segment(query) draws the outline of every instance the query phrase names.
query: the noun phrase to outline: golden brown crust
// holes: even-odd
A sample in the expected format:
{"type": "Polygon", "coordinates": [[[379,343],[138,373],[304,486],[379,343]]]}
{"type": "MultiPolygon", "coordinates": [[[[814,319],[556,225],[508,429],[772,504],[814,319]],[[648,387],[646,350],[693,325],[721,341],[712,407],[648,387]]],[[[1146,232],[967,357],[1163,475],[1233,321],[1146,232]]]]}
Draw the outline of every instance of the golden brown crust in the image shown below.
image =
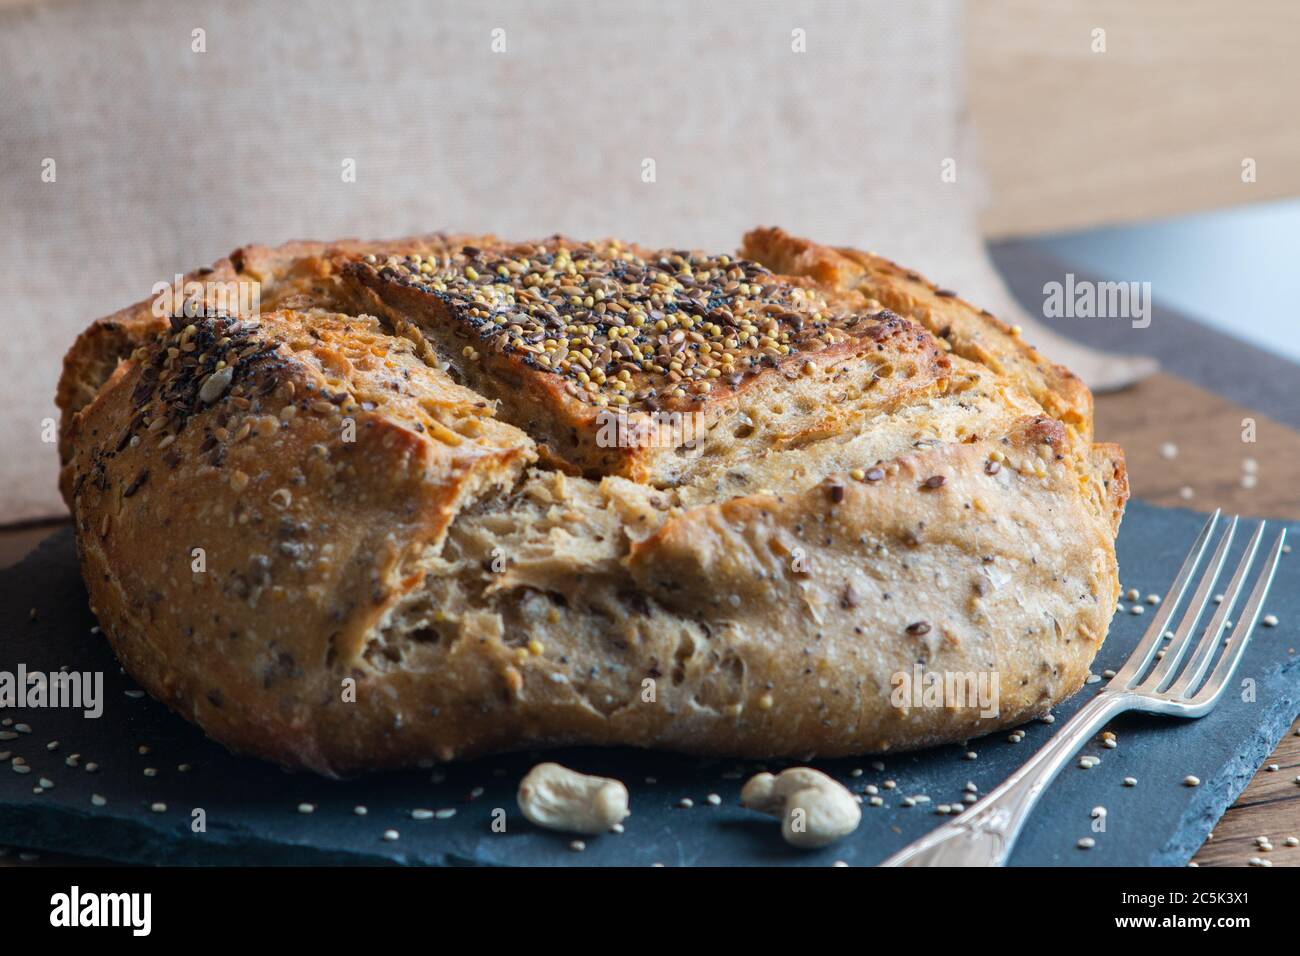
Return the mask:
{"type": "Polygon", "coordinates": [[[429,358],[464,383],[501,404],[501,414],[544,443],[544,456],[569,472],[595,477],[611,474],[650,484],[681,484],[689,479],[691,459],[718,452],[719,439],[743,420],[780,411],[784,432],[806,436],[835,431],[838,411],[823,402],[828,385],[866,390],[887,379],[876,392],[884,405],[932,389],[949,375],[949,362],[939,343],[925,329],[881,307],[868,308],[860,295],[831,293],[802,280],[774,275],[756,263],[683,251],[666,254],[620,243],[577,243],[555,236],[541,243],[485,243],[450,246],[430,258],[410,255],[369,256],[340,267],[360,306],[386,318],[396,332],[419,341],[429,358]],[[645,432],[645,442],[610,444],[604,424],[616,413],[645,432]],[[673,433],[657,425],[667,415],[672,423],[691,416],[692,428],[673,433]],[[614,321],[606,333],[592,334],[594,324],[614,321]],[[573,294],[594,287],[599,299],[573,294]],[[688,435],[691,455],[682,455],[688,435]]]}
{"type": "Polygon", "coordinates": [[[857,250],[822,246],[790,235],[777,228],[753,230],[745,236],[742,253],[779,271],[812,278],[819,283],[838,290],[853,290],[915,320],[946,342],[953,352],[1018,382],[1054,417],[1076,428],[1085,438],[1092,439],[1092,395],[1081,380],[1067,369],[1048,361],[1021,338],[1017,330],[916,273],[879,256],[857,250]]]}
{"type": "MultiPolygon", "coordinates": [[[[328,774],[557,743],[628,744],[737,755],[830,755],[902,749],[969,737],[1036,716],[1081,686],[1119,593],[1113,541],[1128,491],[1120,449],[1090,443],[1091,413],[1066,379],[996,324],[959,308],[945,348],[932,329],[938,309],[865,254],[825,249],[769,231],[746,242],[772,266],[749,299],[813,296],[826,338],[804,350],[797,315],[770,325],[793,347],[712,390],[656,397],[667,407],[699,411],[710,427],[694,448],[608,448],[596,440],[596,406],[565,388],[576,378],[480,348],[447,302],[383,269],[388,259],[454,265],[466,245],[488,252],[608,249],[556,239],[525,245],[441,234],[387,243],[305,243],[240,249],[199,278],[259,283],[260,315],[214,314],[207,289],[201,315],[157,317],[148,301],[94,324],[70,351],[60,387],[67,496],[92,604],[123,665],[151,692],[233,748],[328,774]],[[994,676],[1001,696],[996,714],[892,699],[894,679],[918,666],[929,672],[994,676]]],[[[633,396],[665,382],[652,362],[629,379],[633,396]]],[[[676,255],[620,246],[645,262],[676,255]]],[[[637,342],[649,351],[672,324],[637,342]]],[[[709,306],[741,309],[722,292],[709,306]]]]}

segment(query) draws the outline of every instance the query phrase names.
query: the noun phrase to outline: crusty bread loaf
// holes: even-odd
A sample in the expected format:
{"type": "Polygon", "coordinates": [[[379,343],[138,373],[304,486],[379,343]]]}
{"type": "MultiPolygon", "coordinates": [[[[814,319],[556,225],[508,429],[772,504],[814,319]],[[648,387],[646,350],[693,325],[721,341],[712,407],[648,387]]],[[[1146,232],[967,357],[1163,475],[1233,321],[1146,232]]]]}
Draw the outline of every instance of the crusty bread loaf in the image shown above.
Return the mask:
{"type": "Polygon", "coordinates": [[[741,756],[827,756],[903,749],[968,738],[1037,716],[1081,686],[1118,599],[1114,537],[1128,492],[1121,451],[1092,442],[1091,396],[1074,376],[1044,360],[1011,329],[884,259],[760,229],[746,237],[740,258],[552,238],[530,244],[439,234],[388,243],[292,243],[277,249],[249,247],[190,277],[189,306],[161,316],[149,300],[91,325],[69,352],[60,384],[62,477],[92,604],[124,667],[152,693],[232,748],[328,774],[562,743],[622,744],[741,756]],[[935,707],[892,699],[898,676],[992,674],[999,692],[996,715],[948,700],[935,707]],[[230,281],[258,284],[261,311],[246,315],[212,290],[230,281]]]}

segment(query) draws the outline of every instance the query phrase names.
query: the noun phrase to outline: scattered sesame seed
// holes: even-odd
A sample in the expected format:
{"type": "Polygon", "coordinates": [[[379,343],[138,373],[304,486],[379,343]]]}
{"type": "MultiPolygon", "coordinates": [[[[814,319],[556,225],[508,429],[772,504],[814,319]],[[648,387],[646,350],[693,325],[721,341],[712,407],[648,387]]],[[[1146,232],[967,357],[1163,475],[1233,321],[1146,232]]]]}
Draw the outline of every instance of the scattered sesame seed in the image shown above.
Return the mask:
{"type": "Polygon", "coordinates": [[[1184,778],[1183,783],[1185,786],[1192,787],[1200,786],[1201,781],[1196,775],[1189,775],[1184,778]]]}
{"type": "Polygon", "coordinates": [[[107,804],[106,798],[99,794],[91,794],[91,802],[94,806],[101,807],[107,804]]]}
{"type": "Polygon", "coordinates": [[[709,804],[713,806],[720,806],[722,801],[720,795],[713,793],[707,795],[706,799],[709,804]]]}
{"type": "Polygon", "coordinates": [[[694,806],[693,800],[689,798],[684,797],[679,800],[677,804],[679,808],[688,809],[694,806]]]}
{"type": "Polygon", "coordinates": [[[457,810],[454,808],[445,808],[435,811],[434,817],[439,820],[449,819],[453,817],[457,814],[457,810]]]}
{"type": "Polygon", "coordinates": [[[1273,614],[1265,614],[1261,620],[1262,625],[1266,627],[1275,627],[1278,625],[1279,621],[1278,617],[1273,614]]]}
{"type": "Polygon", "coordinates": [[[1125,593],[1125,598],[1131,602],[1138,601],[1141,596],[1141,592],[1136,588],[1130,588],[1125,593]]]}
{"type": "Polygon", "coordinates": [[[300,814],[313,814],[316,808],[314,804],[303,802],[298,805],[297,809],[300,814]]]}
{"type": "Polygon", "coordinates": [[[581,852],[586,850],[586,842],[576,839],[569,844],[570,849],[575,852],[581,852]]]}
{"type": "Polygon", "coordinates": [[[368,814],[368,808],[363,805],[358,805],[354,807],[353,813],[358,816],[364,816],[368,814]]]}
{"type": "Polygon", "coordinates": [[[412,810],[410,814],[413,820],[425,820],[432,819],[434,815],[432,810],[420,808],[412,810]]]}
{"type": "Polygon", "coordinates": [[[882,784],[883,788],[887,790],[894,790],[897,785],[895,780],[891,779],[886,779],[882,784]]]}
{"type": "Polygon", "coordinates": [[[166,812],[167,808],[166,804],[162,802],[155,802],[150,805],[151,812],[160,813],[166,812]]]}
{"type": "Polygon", "coordinates": [[[1079,849],[1086,850],[1095,847],[1095,839],[1091,837],[1085,837],[1077,840],[1077,846],[1079,849]]]}
{"type": "Polygon", "coordinates": [[[382,836],[383,840],[390,842],[394,842],[398,840],[400,836],[399,832],[395,829],[385,829],[382,836]]]}
{"type": "Polygon", "coordinates": [[[1137,616],[1143,615],[1145,611],[1144,605],[1136,604],[1131,606],[1129,610],[1130,614],[1137,616]]]}

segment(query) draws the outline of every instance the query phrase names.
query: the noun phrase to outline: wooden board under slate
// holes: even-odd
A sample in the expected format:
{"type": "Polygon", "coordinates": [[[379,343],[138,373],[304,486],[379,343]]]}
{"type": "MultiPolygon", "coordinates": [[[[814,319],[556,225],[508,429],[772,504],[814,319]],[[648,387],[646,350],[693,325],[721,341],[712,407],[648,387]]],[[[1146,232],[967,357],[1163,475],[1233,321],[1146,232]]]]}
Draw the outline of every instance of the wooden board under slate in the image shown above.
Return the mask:
{"type": "MultiPolygon", "coordinates": [[[[539,755],[524,754],[336,782],[233,756],[134,688],[117,666],[86,607],[69,530],[64,530],[17,566],[0,573],[0,668],[103,670],[105,713],[96,720],[68,710],[5,710],[0,765],[0,843],[125,861],[149,863],[405,863],[513,865],[814,865],[875,863],[943,820],[932,808],[961,799],[968,781],[985,793],[1022,762],[1103,684],[1093,684],[1056,711],[1056,724],[1032,722],[1020,744],[1003,734],[914,754],[818,763],[858,792],[873,784],[884,798],[884,807],[865,807],[859,831],[836,846],[817,852],[796,851],[781,843],[775,822],[738,806],[739,785],[759,765],[630,750],[570,750],[550,754],[573,768],[622,778],[631,789],[633,813],[623,834],[588,838],[583,852],[570,849],[570,837],[539,830],[523,820],[513,800],[517,782],[539,755]],[[903,796],[927,795],[931,803],[905,808],[903,796]],[[12,756],[23,757],[31,772],[12,772],[12,756]],[[495,811],[504,811],[505,832],[493,831],[495,811]],[[416,809],[435,811],[431,819],[414,819],[416,809]]],[[[1102,758],[1092,770],[1069,766],[1048,791],[1021,838],[1012,864],[1081,865],[1184,864],[1300,711],[1300,557],[1285,555],[1268,609],[1282,620],[1279,627],[1258,629],[1229,696],[1206,719],[1186,722],[1128,715],[1111,724],[1120,746],[1108,751],[1096,740],[1082,751],[1102,758]],[[1106,832],[1094,831],[1091,810],[1106,806],[1106,832]],[[1097,839],[1091,851],[1075,848],[1083,835],[1097,839]],[[1189,773],[1201,778],[1199,788],[1182,785],[1189,773]],[[1122,786],[1125,776],[1137,777],[1137,787],[1122,786]]],[[[1118,545],[1124,586],[1162,593],[1204,516],[1133,502],[1118,545]]],[[[1119,614],[1093,670],[1118,666],[1149,618],[1119,614]]]]}

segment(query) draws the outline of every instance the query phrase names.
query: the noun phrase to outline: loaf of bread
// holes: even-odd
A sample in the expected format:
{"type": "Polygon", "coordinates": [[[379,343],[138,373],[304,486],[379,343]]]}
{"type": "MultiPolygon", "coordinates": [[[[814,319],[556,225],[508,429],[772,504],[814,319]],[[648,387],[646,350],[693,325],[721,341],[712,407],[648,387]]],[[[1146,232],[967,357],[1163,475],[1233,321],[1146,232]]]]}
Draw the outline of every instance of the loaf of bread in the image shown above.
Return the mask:
{"type": "Polygon", "coordinates": [[[123,666],[144,688],[232,749],[330,775],[559,744],[628,745],[733,756],[829,756],[890,751],[966,739],[1036,717],[1081,687],[1119,597],[1114,538],[1128,493],[1121,450],[1092,441],[1091,395],[1077,378],[1037,354],[1014,329],[881,257],[758,229],[734,256],[552,238],[532,243],[440,234],[383,243],[339,242],[245,247],[152,298],[92,324],[69,351],[60,384],[62,479],[92,605],[123,666]],[[995,703],[909,692],[918,677],[952,690],[955,677],[991,684],[995,703]]]}

